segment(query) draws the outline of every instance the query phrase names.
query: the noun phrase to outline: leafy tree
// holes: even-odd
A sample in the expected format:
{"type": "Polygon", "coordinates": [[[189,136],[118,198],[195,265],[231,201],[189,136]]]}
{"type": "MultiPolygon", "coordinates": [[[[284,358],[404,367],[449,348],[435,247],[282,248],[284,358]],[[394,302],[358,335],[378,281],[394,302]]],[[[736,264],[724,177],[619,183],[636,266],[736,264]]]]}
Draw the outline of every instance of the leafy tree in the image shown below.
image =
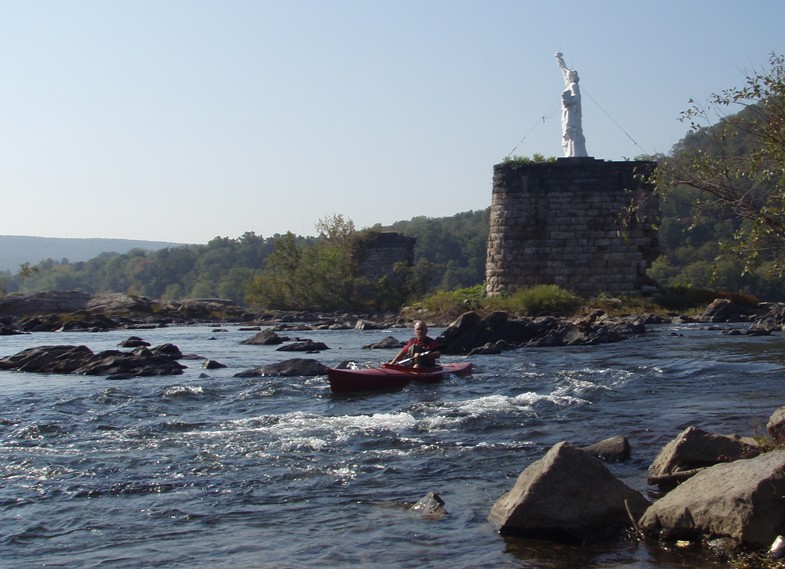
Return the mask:
{"type": "Polygon", "coordinates": [[[666,201],[675,195],[689,201],[693,214],[690,226],[693,230],[701,228],[705,220],[721,220],[723,227],[719,256],[737,255],[742,261],[742,272],[751,273],[762,264],[782,275],[785,246],[785,57],[771,54],[769,71],[748,73],[744,87],[727,89],[711,97],[706,106],[691,100],[691,107],[682,114],[682,119],[690,124],[690,133],[674,149],[673,156],[660,164],[657,183],[666,201]]]}
{"type": "Polygon", "coordinates": [[[363,242],[373,234],[374,230],[357,231],[352,221],[339,214],[320,219],[316,226],[319,236],[312,240],[298,240],[291,232],[276,239],[274,250],[267,258],[264,272],[253,276],[247,290],[246,300],[250,303],[270,308],[286,309],[353,310],[377,310],[398,308],[408,295],[410,289],[407,282],[409,272],[398,264],[394,270],[404,285],[395,285],[385,276],[374,282],[360,273],[359,260],[363,242]]]}
{"type": "Polygon", "coordinates": [[[39,272],[39,268],[35,266],[31,266],[31,263],[26,262],[21,265],[18,274],[19,287],[23,289],[24,280],[29,278],[33,276],[39,272]]]}
{"type": "Polygon", "coordinates": [[[248,288],[246,299],[250,303],[268,307],[287,309],[298,307],[300,300],[298,280],[298,271],[302,257],[302,252],[293,233],[288,231],[285,235],[275,237],[273,250],[266,260],[266,270],[261,274],[254,276],[248,288]]]}

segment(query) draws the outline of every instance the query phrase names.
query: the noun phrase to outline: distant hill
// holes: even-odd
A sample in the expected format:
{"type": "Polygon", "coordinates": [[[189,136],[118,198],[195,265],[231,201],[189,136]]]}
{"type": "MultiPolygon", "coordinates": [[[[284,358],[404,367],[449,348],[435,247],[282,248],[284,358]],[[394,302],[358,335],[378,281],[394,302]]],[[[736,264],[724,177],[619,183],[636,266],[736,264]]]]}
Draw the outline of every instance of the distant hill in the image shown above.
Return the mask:
{"type": "Polygon", "coordinates": [[[51,259],[59,262],[66,258],[69,262],[87,261],[105,252],[126,253],[133,249],[141,249],[154,251],[169,247],[175,247],[183,244],[165,242],[136,240],[93,238],[59,238],[0,235],[0,271],[9,271],[14,274],[19,270],[20,265],[26,262],[35,265],[44,260],[51,259]]]}

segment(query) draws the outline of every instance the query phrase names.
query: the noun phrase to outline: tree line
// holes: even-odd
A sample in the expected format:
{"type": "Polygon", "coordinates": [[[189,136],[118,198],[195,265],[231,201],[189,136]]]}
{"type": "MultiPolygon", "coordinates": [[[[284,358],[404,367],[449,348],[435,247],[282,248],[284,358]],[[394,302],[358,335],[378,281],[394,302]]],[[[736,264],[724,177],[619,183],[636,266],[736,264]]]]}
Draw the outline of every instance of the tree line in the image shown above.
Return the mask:
{"type": "Polygon", "coordinates": [[[317,222],[318,237],[304,237],[289,233],[265,237],[248,231],[238,238],[216,237],[204,245],[184,245],[153,251],[135,249],[123,254],[105,253],[82,263],[48,259],[35,265],[24,263],[17,273],[0,272],[0,285],[5,293],[32,293],[47,290],[81,290],[93,293],[117,292],[167,300],[220,297],[255,306],[292,309],[358,309],[379,310],[396,309],[411,297],[444,287],[470,286],[483,281],[489,210],[463,212],[448,218],[420,217],[388,227],[379,226],[357,231],[352,221],[337,213],[317,222]],[[386,281],[369,282],[359,272],[355,254],[359,240],[372,232],[396,231],[416,239],[414,265],[396,267],[403,285],[386,281]]]}

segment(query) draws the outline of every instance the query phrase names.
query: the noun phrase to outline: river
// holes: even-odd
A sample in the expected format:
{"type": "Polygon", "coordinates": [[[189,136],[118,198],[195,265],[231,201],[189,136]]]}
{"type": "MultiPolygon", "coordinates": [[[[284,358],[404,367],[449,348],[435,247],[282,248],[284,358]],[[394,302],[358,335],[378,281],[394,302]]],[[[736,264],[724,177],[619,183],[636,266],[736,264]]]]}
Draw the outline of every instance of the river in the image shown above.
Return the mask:
{"type": "MultiPolygon", "coordinates": [[[[85,344],[95,351],[112,348],[134,333],[154,345],[173,342],[184,352],[217,360],[228,367],[207,371],[191,359],[183,375],[112,381],[99,377],[0,372],[0,566],[11,568],[55,567],[280,568],[330,567],[569,568],[693,568],[713,566],[691,551],[662,551],[650,545],[623,540],[585,547],[500,537],[486,520],[491,505],[511,487],[520,472],[560,440],[583,446],[619,434],[630,438],[632,459],[609,467],[618,478],[653,500],[657,492],[646,484],[647,468],[663,445],[690,424],[717,433],[764,434],[768,417],[781,404],[785,349],[782,334],[768,337],[731,336],[698,325],[664,325],[619,343],[596,346],[526,349],[473,358],[475,373],[466,377],[450,377],[438,384],[414,384],[395,392],[345,396],[332,396],[326,377],[233,378],[240,371],[297,356],[268,346],[250,346],[239,343],[254,334],[235,327],[174,327],[137,331],[50,333],[0,337],[0,357],[41,345],[85,344]],[[443,497],[448,517],[428,519],[405,508],[431,490],[443,497]]],[[[322,331],[290,333],[327,344],[332,349],[310,356],[329,366],[346,359],[375,365],[395,352],[362,348],[389,335],[405,340],[409,330],[375,331],[322,331]]]]}

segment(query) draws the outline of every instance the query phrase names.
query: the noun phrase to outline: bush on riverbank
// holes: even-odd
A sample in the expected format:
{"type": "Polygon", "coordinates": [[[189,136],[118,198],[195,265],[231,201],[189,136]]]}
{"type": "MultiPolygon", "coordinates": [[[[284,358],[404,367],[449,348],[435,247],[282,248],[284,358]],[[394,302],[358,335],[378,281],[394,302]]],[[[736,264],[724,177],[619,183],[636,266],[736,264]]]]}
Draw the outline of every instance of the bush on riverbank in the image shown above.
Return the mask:
{"type": "Polygon", "coordinates": [[[464,312],[471,310],[481,312],[503,311],[518,316],[558,315],[563,316],[575,313],[584,302],[581,298],[570,292],[555,285],[538,285],[534,287],[518,289],[512,293],[490,297],[486,296],[484,284],[452,291],[441,291],[428,296],[421,301],[423,309],[432,314],[443,316],[457,316],[464,312]]]}
{"type": "Polygon", "coordinates": [[[537,285],[530,288],[521,288],[508,295],[501,295],[487,298],[486,304],[489,309],[494,310],[505,311],[515,315],[526,316],[538,316],[547,315],[566,316],[574,313],[584,302],[581,298],[573,293],[555,285],[537,285]]]}
{"type": "Polygon", "coordinates": [[[516,316],[536,316],[545,315],[568,316],[576,315],[585,307],[602,309],[611,316],[617,316],[633,314],[666,315],[676,312],[698,315],[715,299],[727,299],[743,307],[754,307],[761,301],[755,297],[747,294],[723,292],[684,286],[664,288],[656,295],[651,297],[637,296],[612,296],[601,293],[590,299],[584,299],[555,285],[539,285],[529,288],[521,288],[511,293],[490,297],[486,296],[484,284],[450,291],[442,291],[429,295],[415,305],[429,314],[449,319],[469,310],[485,313],[496,311],[504,311],[516,316]]]}

